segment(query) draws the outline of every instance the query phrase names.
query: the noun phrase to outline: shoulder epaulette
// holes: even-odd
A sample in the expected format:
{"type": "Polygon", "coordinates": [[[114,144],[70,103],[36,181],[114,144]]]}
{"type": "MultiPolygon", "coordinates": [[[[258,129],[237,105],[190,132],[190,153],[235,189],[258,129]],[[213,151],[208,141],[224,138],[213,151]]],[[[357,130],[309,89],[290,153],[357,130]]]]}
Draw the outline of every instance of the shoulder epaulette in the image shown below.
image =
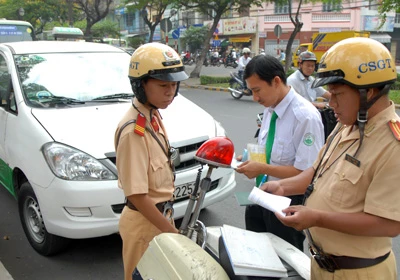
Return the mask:
{"type": "Polygon", "coordinates": [[[144,136],[146,121],[146,119],[144,115],[140,113],[141,114],[138,114],[134,130],[134,134],[135,133],[141,136],[144,136]]]}
{"type": "Polygon", "coordinates": [[[395,138],[399,141],[400,141],[400,122],[394,119],[393,119],[389,121],[388,124],[395,138]]]}

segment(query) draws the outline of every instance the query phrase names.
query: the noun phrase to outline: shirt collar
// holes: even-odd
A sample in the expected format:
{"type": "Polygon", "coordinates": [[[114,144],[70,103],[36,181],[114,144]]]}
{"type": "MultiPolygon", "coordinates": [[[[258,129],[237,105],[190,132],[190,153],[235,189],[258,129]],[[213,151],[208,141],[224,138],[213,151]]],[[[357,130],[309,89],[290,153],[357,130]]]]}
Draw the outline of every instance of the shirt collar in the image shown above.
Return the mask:
{"type": "Polygon", "coordinates": [[[306,80],[305,76],[304,76],[300,70],[296,70],[297,72],[297,74],[301,80],[306,80]]]}
{"type": "MultiPolygon", "coordinates": [[[[368,137],[376,130],[374,129],[380,127],[389,121],[393,118],[393,112],[395,112],[395,106],[394,104],[391,100],[391,105],[387,108],[383,110],[373,117],[367,121],[367,122],[364,129],[364,133],[365,137],[368,137]]],[[[351,126],[349,126],[344,129],[344,139],[347,140],[359,139],[360,137],[358,125],[353,131],[351,126]]]]}
{"type": "Polygon", "coordinates": [[[295,92],[292,86],[290,89],[288,93],[286,95],[279,103],[276,107],[272,108],[271,106],[269,109],[269,113],[270,111],[271,115],[274,110],[278,116],[278,118],[280,118],[282,117],[292,101],[295,95],[295,92]]]}

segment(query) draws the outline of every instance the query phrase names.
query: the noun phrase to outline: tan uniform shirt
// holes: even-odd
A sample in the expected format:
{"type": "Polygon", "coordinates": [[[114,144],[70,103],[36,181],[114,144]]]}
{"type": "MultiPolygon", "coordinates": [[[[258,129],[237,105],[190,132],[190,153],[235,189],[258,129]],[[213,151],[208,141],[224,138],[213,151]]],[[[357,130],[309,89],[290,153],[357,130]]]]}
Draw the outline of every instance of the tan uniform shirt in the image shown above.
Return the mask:
{"type": "MultiPolygon", "coordinates": [[[[153,199],[155,204],[161,202],[167,201],[171,199],[174,191],[173,173],[170,167],[169,159],[165,154],[159,144],[149,132],[145,131],[144,136],[134,133],[135,123],[133,123],[124,128],[121,132],[118,143],[116,159],[116,163],[118,172],[118,184],[123,190],[126,197],[135,194],[142,194],[146,193],[153,199]]],[[[167,135],[159,114],[157,110],[153,110],[153,114],[157,119],[159,127],[159,131],[155,133],[163,145],[165,150],[168,151],[167,142],[167,135]]],[[[138,111],[132,107],[119,123],[115,136],[117,138],[119,131],[122,125],[131,120],[136,120],[138,115],[138,111]]],[[[138,110],[144,114],[146,118],[146,125],[149,129],[153,129],[150,120],[150,111],[135,99],[134,103],[138,110]]],[[[115,143],[117,144],[117,139],[115,139],[115,143]]]]}
{"type": "MultiPolygon", "coordinates": [[[[351,213],[363,212],[400,222],[400,204],[398,200],[400,196],[399,184],[400,180],[399,162],[400,156],[400,144],[395,138],[387,123],[391,120],[399,120],[393,104],[391,106],[369,120],[365,128],[365,136],[357,158],[360,162],[360,168],[345,159],[346,154],[354,156],[359,144],[359,130],[351,127],[345,127],[337,134],[323,160],[319,172],[320,176],[314,186],[314,190],[305,204],[311,208],[334,212],[351,213]]],[[[314,226],[310,231],[313,239],[325,252],[339,256],[351,256],[365,258],[375,258],[383,255],[391,250],[391,237],[381,237],[357,236],[314,226]]],[[[325,146],[314,165],[316,169],[326,147],[325,146]]]]}

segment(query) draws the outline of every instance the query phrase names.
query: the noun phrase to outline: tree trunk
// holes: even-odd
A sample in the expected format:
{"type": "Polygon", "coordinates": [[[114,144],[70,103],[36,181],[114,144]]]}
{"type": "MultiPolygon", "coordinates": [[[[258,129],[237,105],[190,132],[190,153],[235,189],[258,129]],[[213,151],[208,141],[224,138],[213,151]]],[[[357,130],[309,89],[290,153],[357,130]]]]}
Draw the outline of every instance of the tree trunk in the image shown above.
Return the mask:
{"type": "Polygon", "coordinates": [[[295,27],[288,41],[288,45],[287,43],[285,54],[286,54],[285,67],[285,72],[287,72],[290,68],[292,64],[292,50],[291,52],[293,42],[297,34],[300,32],[303,25],[303,23],[301,22],[296,22],[295,27]]]}

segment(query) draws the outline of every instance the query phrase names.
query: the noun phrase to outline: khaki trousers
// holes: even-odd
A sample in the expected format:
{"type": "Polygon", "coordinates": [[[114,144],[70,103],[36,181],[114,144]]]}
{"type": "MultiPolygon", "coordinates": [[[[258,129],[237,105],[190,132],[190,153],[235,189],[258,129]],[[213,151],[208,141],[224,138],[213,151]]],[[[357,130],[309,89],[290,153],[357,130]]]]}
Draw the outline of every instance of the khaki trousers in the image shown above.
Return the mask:
{"type": "Polygon", "coordinates": [[[122,254],[123,258],[125,280],[131,280],[133,271],[136,267],[147,248],[148,248],[149,244],[154,237],[161,233],[161,231],[151,223],[138,211],[131,210],[127,207],[124,207],[119,222],[119,232],[123,242],[122,254]]]}

